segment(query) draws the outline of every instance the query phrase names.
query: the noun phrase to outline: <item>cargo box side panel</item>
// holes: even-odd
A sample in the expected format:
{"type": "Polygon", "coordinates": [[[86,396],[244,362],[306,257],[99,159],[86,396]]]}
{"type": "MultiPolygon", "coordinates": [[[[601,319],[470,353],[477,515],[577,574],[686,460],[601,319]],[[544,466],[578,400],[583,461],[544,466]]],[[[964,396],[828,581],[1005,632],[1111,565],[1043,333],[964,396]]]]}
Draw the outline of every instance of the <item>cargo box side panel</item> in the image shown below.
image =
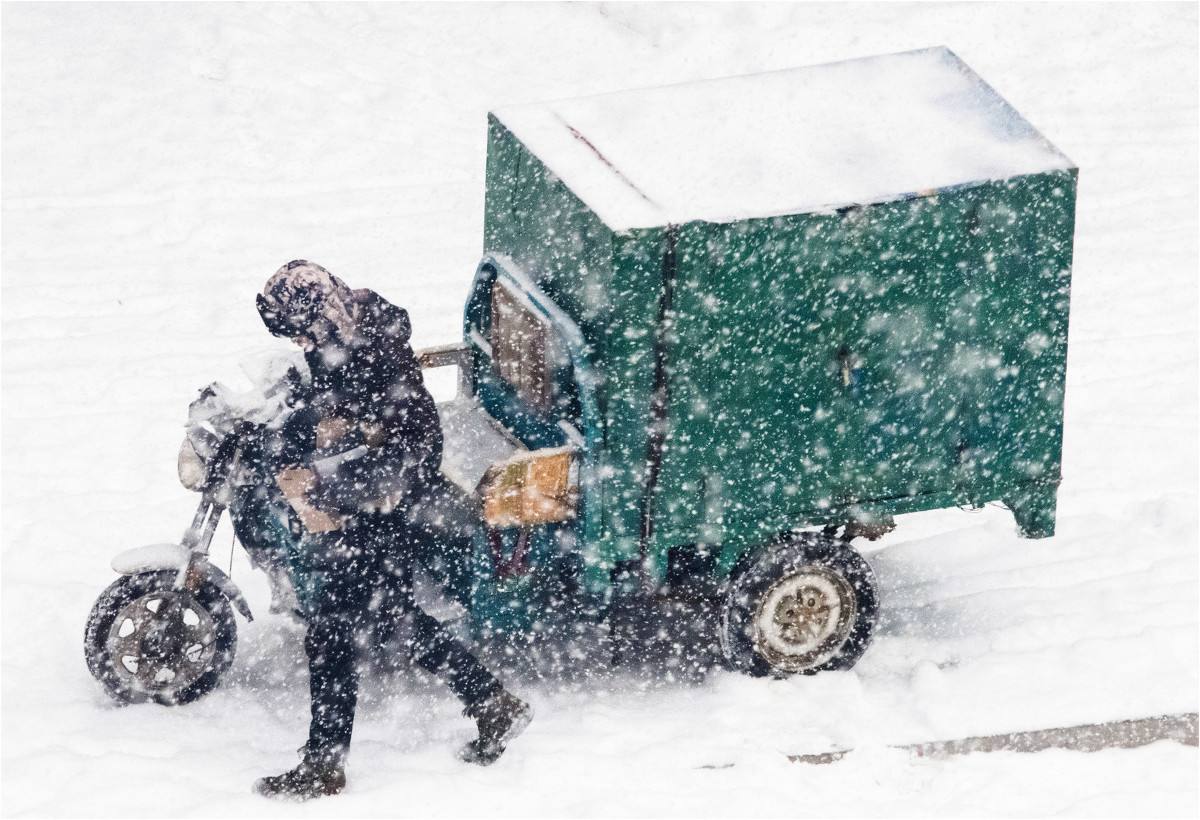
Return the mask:
{"type": "Polygon", "coordinates": [[[673,306],[668,335],[669,406],[661,472],[653,503],[655,565],[661,568],[670,547],[692,544],[704,547],[765,538],[794,519],[831,483],[827,461],[811,459],[813,444],[835,436],[833,415],[823,410],[833,401],[833,388],[812,374],[827,370],[829,341],[820,339],[819,287],[792,269],[774,264],[792,231],[801,231],[808,218],[795,218],[727,224],[691,223],[678,228],[673,306]]]}
{"type": "Polygon", "coordinates": [[[656,500],[655,551],[686,543],[721,543],[726,567],[747,547],[790,527],[997,499],[1030,505],[1052,528],[1053,487],[1059,475],[1074,186],[1073,172],[1059,172],[841,211],[722,225],[694,223],[681,229],[672,344],[670,428],[656,500]]]}
{"type": "Polygon", "coordinates": [[[684,226],[678,290],[676,339],[672,355],[671,427],[658,508],[666,517],[660,549],[693,538],[724,545],[729,555],[797,524],[847,519],[865,499],[948,490],[954,486],[955,435],[947,429],[956,398],[939,383],[948,351],[942,330],[948,307],[941,297],[956,271],[937,228],[937,209],[923,199],[881,208],[795,216],[722,225],[684,226]]]}
{"type": "Polygon", "coordinates": [[[972,248],[970,263],[966,265],[957,316],[960,336],[952,367],[962,393],[960,405],[960,485],[965,496],[976,503],[1000,498],[1012,509],[1024,534],[1033,537],[1053,535],[1056,491],[1060,481],[1065,380],[1077,171],[1069,170],[1028,176],[982,186],[969,192],[966,214],[972,248]]]}
{"type": "Polygon", "coordinates": [[[826,461],[811,461],[811,444],[834,434],[831,414],[813,411],[831,405],[832,391],[811,373],[827,369],[820,352],[830,347],[813,336],[821,330],[818,289],[809,280],[772,265],[771,258],[789,231],[798,229],[801,219],[771,220],[769,226],[753,221],[730,224],[691,223],[678,228],[677,267],[668,347],[670,399],[661,471],[653,503],[655,565],[662,565],[669,548],[682,545],[716,546],[764,536],[775,517],[780,528],[830,483],[826,461]]]}

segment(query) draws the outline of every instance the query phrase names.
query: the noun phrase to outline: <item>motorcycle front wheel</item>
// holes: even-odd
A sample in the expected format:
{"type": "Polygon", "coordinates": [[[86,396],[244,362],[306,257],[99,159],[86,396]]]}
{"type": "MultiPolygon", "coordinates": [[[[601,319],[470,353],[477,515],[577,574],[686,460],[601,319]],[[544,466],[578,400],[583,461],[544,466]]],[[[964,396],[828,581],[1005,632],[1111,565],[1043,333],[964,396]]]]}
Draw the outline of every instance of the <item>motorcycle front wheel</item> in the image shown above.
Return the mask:
{"type": "Polygon", "coordinates": [[[236,647],[236,624],[229,601],[213,584],[205,583],[196,590],[174,590],[175,571],[155,571],[120,577],[99,596],[89,616],[85,632],[85,656],[89,670],[115,700],[122,703],[154,702],[170,706],[194,701],[215,688],[232,663],[236,647]]]}

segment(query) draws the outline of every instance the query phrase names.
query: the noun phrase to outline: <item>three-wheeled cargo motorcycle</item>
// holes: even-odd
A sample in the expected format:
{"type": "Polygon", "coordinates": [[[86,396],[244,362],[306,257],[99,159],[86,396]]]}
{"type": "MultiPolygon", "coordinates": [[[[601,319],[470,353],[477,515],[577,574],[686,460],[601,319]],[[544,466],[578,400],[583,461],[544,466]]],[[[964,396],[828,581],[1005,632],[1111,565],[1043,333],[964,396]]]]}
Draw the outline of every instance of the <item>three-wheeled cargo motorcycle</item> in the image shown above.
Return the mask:
{"type": "MultiPolygon", "coordinates": [[[[726,664],[752,674],[784,676],[851,667],[868,647],[880,602],[871,568],[851,542],[887,533],[897,514],[1000,501],[1011,510],[1023,537],[1052,536],[1059,483],[1076,168],[949,50],[939,48],[789,71],[501,109],[489,115],[483,255],[466,301],[461,342],[419,352],[423,367],[458,366],[459,396],[439,407],[446,440],[444,510],[420,560],[481,641],[526,639],[576,623],[603,623],[622,656],[636,655],[639,640],[672,641],[680,600],[700,601],[698,623],[726,664]]],[[[212,385],[192,406],[180,464],[180,479],[204,499],[182,543],[124,552],[112,564],[121,577],[100,597],[87,627],[87,655],[92,671],[118,699],[181,702],[212,689],[233,659],[235,609],[251,617],[240,591],[205,555],[224,511],[254,563],[272,578],[273,609],[293,611],[298,583],[285,558],[307,534],[260,454],[288,409],[289,386],[305,374],[283,367],[253,402],[212,385]]]]}

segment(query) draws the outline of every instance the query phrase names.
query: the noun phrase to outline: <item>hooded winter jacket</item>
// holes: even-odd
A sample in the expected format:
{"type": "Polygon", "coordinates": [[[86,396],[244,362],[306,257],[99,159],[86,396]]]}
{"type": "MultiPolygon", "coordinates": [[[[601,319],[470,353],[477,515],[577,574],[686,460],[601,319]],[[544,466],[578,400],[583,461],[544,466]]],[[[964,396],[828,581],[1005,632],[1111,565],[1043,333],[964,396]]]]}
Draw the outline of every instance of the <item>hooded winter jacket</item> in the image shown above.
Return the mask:
{"type": "Polygon", "coordinates": [[[443,441],[438,414],[409,342],[411,329],[408,313],[367,288],[350,291],[342,301],[352,324],[304,353],[311,375],[311,387],[303,408],[289,426],[302,442],[299,450],[309,452],[305,465],[313,469],[318,480],[307,496],[318,508],[344,515],[364,510],[387,510],[403,497],[417,494],[440,469],[443,441]]]}

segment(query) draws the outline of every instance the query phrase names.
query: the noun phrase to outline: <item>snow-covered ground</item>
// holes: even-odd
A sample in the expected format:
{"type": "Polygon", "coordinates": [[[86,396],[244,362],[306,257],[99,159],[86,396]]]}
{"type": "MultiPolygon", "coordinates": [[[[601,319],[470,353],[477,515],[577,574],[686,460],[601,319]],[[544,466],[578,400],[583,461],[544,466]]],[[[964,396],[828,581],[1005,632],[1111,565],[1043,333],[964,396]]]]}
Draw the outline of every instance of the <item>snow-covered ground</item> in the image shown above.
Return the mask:
{"type": "Polygon", "coordinates": [[[3,9],[3,811],[7,816],[730,815],[1196,815],[1198,750],[1170,743],[1090,754],[1061,751],[916,761],[888,744],[1197,710],[1197,666],[1197,13],[1195,5],[343,5],[5,5],[3,9]],[[177,484],[174,462],[187,402],[211,379],[236,380],[239,360],[279,347],[260,326],[252,295],[279,264],[298,255],[321,262],[353,284],[373,286],[412,312],[417,345],[456,340],[462,300],[480,248],[486,110],[490,107],[808,64],[941,44],[948,45],[1081,167],[1059,534],[1048,541],[1021,541],[1003,510],[912,515],[872,552],[887,615],[875,643],[854,671],[769,682],[718,672],[699,685],[665,682],[629,674],[567,684],[512,680],[539,712],[530,729],[492,769],[471,769],[451,756],[471,730],[444,689],[400,674],[367,683],[345,795],[300,807],[271,804],[248,793],[252,778],[294,764],[308,708],[299,631],[266,613],[267,585],[235,554],[232,574],[264,617],[243,628],[237,662],[223,688],[187,708],[113,707],[83,667],[82,625],[95,595],[113,578],[107,560],[122,548],[178,536],[196,501],[177,484]],[[858,749],[829,767],[788,763],[784,754],[858,749]]]}

